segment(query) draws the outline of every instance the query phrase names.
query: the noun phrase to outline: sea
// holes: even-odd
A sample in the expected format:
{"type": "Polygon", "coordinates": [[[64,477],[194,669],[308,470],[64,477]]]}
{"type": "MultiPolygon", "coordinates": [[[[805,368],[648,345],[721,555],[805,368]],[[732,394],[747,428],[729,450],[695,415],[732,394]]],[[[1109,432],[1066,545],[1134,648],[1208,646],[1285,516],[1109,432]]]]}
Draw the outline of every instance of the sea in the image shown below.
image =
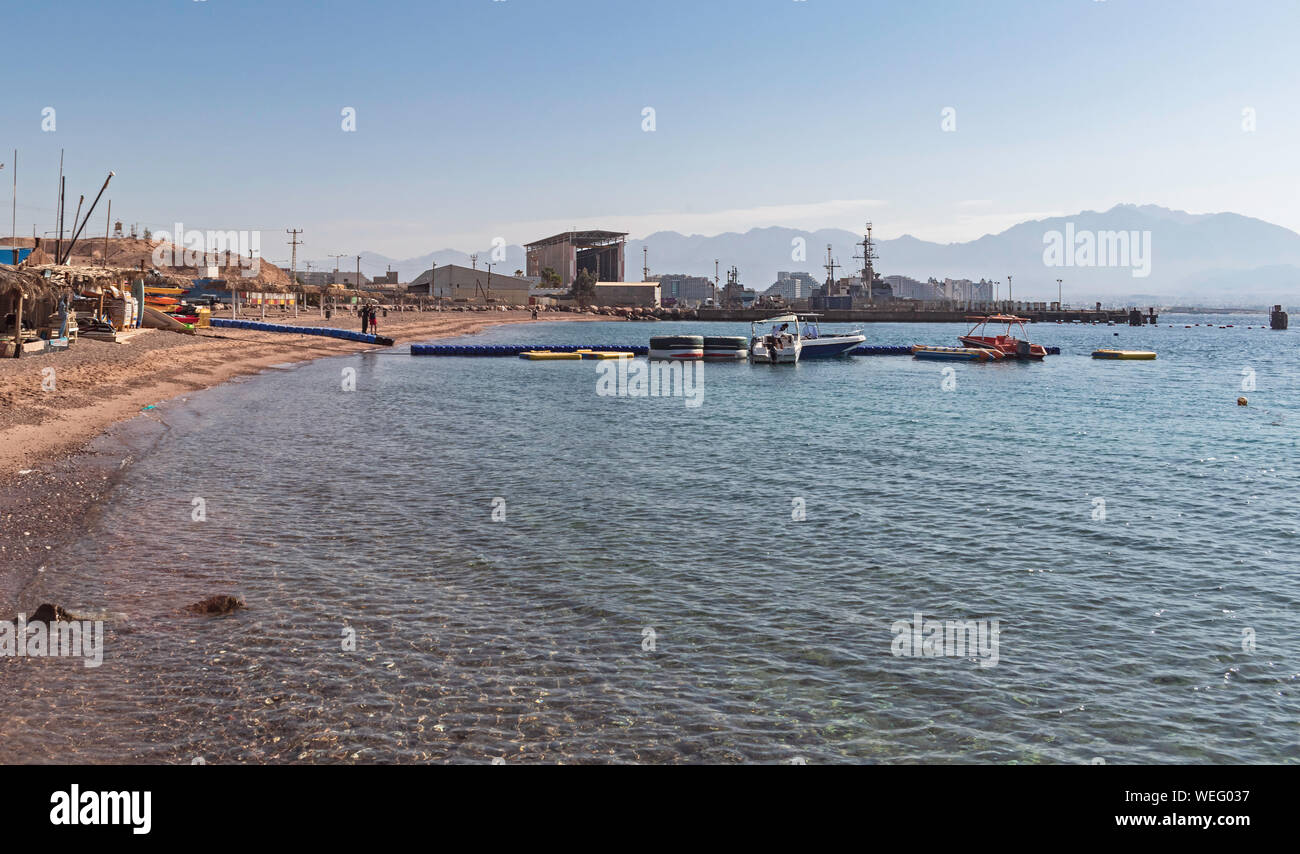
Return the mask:
{"type": "MultiPolygon", "coordinates": [[[[287,366],[164,403],[111,433],[121,464],[114,489],[90,517],[69,521],[81,534],[26,571],[13,611],[49,602],[102,625],[102,657],[0,657],[0,761],[96,763],[1066,763],[1295,763],[1300,760],[1300,331],[1270,331],[1263,315],[1166,316],[1155,326],[1032,324],[1031,338],[1062,351],[1038,363],[954,364],[867,355],[789,365],[702,364],[640,396],[609,362],[410,356],[408,346],[287,366]],[[196,616],[185,607],[214,594],[237,595],[247,606],[226,616],[196,616]],[[1156,361],[1093,361],[1099,347],[1157,350],[1156,361]]],[[[646,344],[651,334],[748,335],[748,324],[535,322],[491,328],[459,344],[646,344]]],[[[867,344],[955,344],[964,327],[941,324],[865,324],[867,344]]]]}

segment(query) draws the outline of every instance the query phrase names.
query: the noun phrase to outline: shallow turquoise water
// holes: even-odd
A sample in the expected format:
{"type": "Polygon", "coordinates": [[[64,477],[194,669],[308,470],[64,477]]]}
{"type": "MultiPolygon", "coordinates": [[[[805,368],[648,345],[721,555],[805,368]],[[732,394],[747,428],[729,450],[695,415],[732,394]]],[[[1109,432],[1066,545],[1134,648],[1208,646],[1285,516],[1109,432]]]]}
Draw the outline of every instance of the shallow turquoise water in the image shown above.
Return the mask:
{"type": "MultiPolygon", "coordinates": [[[[104,666],[90,670],[58,660],[5,668],[7,707],[0,759],[293,761],[998,762],[1294,762],[1299,758],[1300,590],[1297,333],[1259,330],[1260,318],[1215,318],[1210,329],[1205,318],[1164,318],[1160,328],[1033,325],[1034,340],[1063,348],[1041,364],[947,365],[891,356],[786,365],[705,364],[698,408],[679,397],[633,398],[597,394],[598,363],[413,357],[398,351],[320,361],[214,389],[163,409],[168,429],[131,466],[85,542],[56,557],[24,592],[27,599],[112,612],[104,666]],[[999,621],[998,658],[894,656],[892,624],[921,612],[927,619],[999,621]],[[238,592],[250,606],[236,617],[198,620],[176,610],[212,592],[238,592]],[[1087,355],[1100,346],[1157,349],[1157,362],[1096,362],[1087,355]],[[207,521],[190,521],[195,496],[206,501],[207,521]],[[343,370],[355,369],[356,391],[342,391],[343,370]],[[356,651],[342,649],[345,630],[356,631],[356,651]]],[[[741,324],[540,323],[487,330],[474,343],[637,343],[672,330],[746,335],[741,324]]],[[[866,325],[870,344],[957,343],[955,325],[866,325]]]]}

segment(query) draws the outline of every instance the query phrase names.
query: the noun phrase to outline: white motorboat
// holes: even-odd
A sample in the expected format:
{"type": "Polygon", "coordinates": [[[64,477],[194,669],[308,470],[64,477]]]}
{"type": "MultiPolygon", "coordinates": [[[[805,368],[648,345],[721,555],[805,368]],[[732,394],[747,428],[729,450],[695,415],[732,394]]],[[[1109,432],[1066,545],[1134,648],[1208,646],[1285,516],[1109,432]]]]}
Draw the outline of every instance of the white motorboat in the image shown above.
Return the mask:
{"type": "Polygon", "coordinates": [[[845,333],[824,333],[820,331],[816,314],[801,314],[797,316],[803,324],[801,336],[802,344],[801,359],[806,360],[846,355],[865,342],[865,337],[858,329],[845,333]]]}
{"type": "Polygon", "coordinates": [[[776,364],[780,363],[793,364],[799,361],[803,348],[798,315],[787,314],[751,323],[751,339],[749,351],[749,357],[752,362],[776,364]]]}

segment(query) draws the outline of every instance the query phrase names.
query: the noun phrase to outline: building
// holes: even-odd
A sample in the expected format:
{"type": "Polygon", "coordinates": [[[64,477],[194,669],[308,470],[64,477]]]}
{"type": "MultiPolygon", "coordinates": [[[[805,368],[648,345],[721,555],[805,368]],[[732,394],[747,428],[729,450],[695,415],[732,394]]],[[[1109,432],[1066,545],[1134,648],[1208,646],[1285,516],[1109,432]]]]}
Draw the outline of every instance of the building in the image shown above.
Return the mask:
{"type": "MultiPolygon", "coordinates": [[[[355,289],[358,278],[357,271],[329,270],[324,271],[297,272],[298,279],[302,284],[322,287],[337,283],[341,286],[355,289]]],[[[363,274],[359,277],[363,287],[370,284],[370,280],[363,274]]]]}
{"type": "Polygon", "coordinates": [[[913,278],[901,275],[884,276],[884,281],[891,286],[893,297],[897,299],[919,300],[930,301],[942,298],[934,286],[933,281],[924,283],[913,278]]]}
{"type": "Polygon", "coordinates": [[[536,283],[536,279],[516,276],[449,264],[425,271],[408,285],[407,292],[413,295],[431,296],[458,302],[485,303],[489,302],[516,305],[528,305],[530,290],[536,283]]]}
{"type": "Polygon", "coordinates": [[[673,305],[695,307],[715,298],[715,286],[712,280],[704,277],[681,274],[660,274],[649,277],[651,281],[657,281],[661,287],[661,301],[671,300],[673,305]]]}
{"type": "Polygon", "coordinates": [[[788,302],[792,303],[796,300],[809,298],[819,286],[818,282],[807,272],[792,272],[782,271],[777,274],[777,280],[764,292],[763,296],[780,296],[788,302]]]}
{"type": "Polygon", "coordinates": [[[571,288],[579,271],[585,269],[591,272],[597,281],[610,282],[622,282],[625,275],[625,240],[628,233],[597,230],[564,232],[526,245],[526,275],[541,277],[543,270],[552,269],[560,276],[560,287],[571,288]]]}
{"type": "Polygon", "coordinates": [[[660,305],[661,295],[661,286],[659,282],[629,282],[596,282],[594,304],[601,306],[620,306],[653,307],[660,305]]]}

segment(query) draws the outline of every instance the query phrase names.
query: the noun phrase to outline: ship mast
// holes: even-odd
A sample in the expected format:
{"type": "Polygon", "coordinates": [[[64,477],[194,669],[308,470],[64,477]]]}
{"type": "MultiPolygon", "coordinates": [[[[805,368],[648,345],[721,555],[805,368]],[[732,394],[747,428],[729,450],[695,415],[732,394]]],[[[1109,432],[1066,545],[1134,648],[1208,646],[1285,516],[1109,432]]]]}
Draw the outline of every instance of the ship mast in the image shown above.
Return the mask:
{"type": "Polygon", "coordinates": [[[834,269],[838,266],[832,258],[832,244],[827,244],[827,264],[824,266],[828,273],[826,284],[826,296],[829,297],[836,295],[836,291],[834,275],[834,269]]]}
{"type": "Polygon", "coordinates": [[[871,222],[867,222],[863,241],[857,244],[863,248],[861,255],[854,255],[855,259],[863,260],[862,277],[867,290],[868,304],[873,304],[874,262],[879,259],[875,252],[871,234],[873,226],[871,222]]]}

